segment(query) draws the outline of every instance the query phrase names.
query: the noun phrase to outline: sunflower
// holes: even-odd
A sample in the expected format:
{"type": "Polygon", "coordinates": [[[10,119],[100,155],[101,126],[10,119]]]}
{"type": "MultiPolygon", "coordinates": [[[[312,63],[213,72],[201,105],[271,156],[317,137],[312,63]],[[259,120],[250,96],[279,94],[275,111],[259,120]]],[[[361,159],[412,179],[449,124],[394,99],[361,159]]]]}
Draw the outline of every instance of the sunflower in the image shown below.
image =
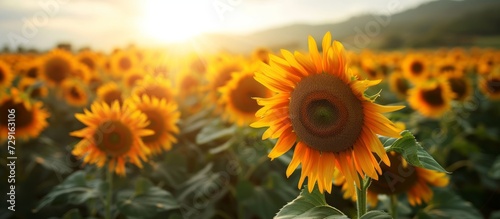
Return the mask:
{"type": "Polygon", "coordinates": [[[174,96],[175,96],[173,91],[171,85],[170,81],[167,79],[162,77],[158,77],[146,76],[143,80],[141,80],[134,90],[132,91],[133,95],[141,96],[146,95],[160,99],[165,99],[168,101],[173,100],[174,96]]]}
{"type": "Polygon", "coordinates": [[[409,93],[408,101],[411,107],[419,112],[423,115],[430,118],[438,118],[446,112],[450,110],[451,106],[451,101],[455,96],[451,89],[449,83],[441,77],[435,80],[431,80],[420,84],[409,90],[408,95],[409,93]]]}
{"type": "Polygon", "coordinates": [[[99,65],[98,63],[99,59],[97,55],[93,52],[89,50],[87,50],[80,52],[76,57],[77,61],[83,64],[88,69],[90,73],[93,73],[97,71],[99,65]]]}
{"type": "Polygon", "coordinates": [[[38,59],[32,61],[23,63],[21,68],[24,76],[35,79],[39,78],[41,66],[41,61],[38,59]]]}
{"type": "Polygon", "coordinates": [[[464,67],[459,63],[449,58],[447,59],[442,59],[437,62],[434,73],[436,73],[435,77],[436,76],[438,77],[441,75],[450,75],[463,76],[464,71],[464,67]]]}
{"type": "Polygon", "coordinates": [[[441,173],[436,171],[430,170],[423,168],[410,166],[404,158],[399,154],[395,152],[390,152],[388,154],[392,165],[390,167],[383,164],[381,166],[383,174],[380,176],[379,180],[373,180],[368,190],[367,197],[371,206],[376,206],[378,202],[378,194],[385,194],[389,195],[405,193],[407,194],[409,203],[413,206],[422,204],[424,202],[428,202],[432,198],[433,193],[429,186],[444,187],[449,184],[449,180],[445,173],[441,173]]]}
{"type": "Polygon", "coordinates": [[[139,68],[134,68],[136,69],[133,69],[123,77],[123,83],[126,87],[131,88],[135,87],[138,83],[140,81],[145,77],[145,71],[139,68]]]}
{"type": "Polygon", "coordinates": [[[254,78],[276,94],[271,97],[257,99],[259,105],[264,106],[255,113],[260,120],[250,125],[254,127],[269,127],[263,134],[262,139],[279,138],[269,155],[271,159],[277,158],[292,148],[297,140],[292,159],[286,171],[287,176],[291,175],[300,164],[302,164],[301,176],[298,184],[299,189],[307,176],[309,192],[313,189],[317,181],[320,192],[326,191],[330,193],[334,170],[338,169],[346,178],[348,183],[355,183],[359,187],[359,175],[378,179],[378,174],[381,170],[374,153],[385,163],[389,166],[389,159],[383,147],[376,134],[393,137],[400,137],[400,130],[381,113],[391,112],[403,108],[402,106],[384,106],[376,104],[370,99],[364,96],[364,92],[368,87],[376,85],[381,81],[359,80],[355,77],[351,77],[345,64],[345,51],[341,43],[337,41],[331,42],[331,35],[329,32],[324,36],[322,45],[323,53],[319,53],[314,39],[309,36],[309,54],[305,55],[298,52],[292,53],[286,50],[282,50],[283,58],[271,55],[269,65],[262,65],[261,71],[257,71],[254,78]]]}
{"type": "Polygon", "coordinates": [[[90,80],[92,76],[92,74],[96,74],[95,72],[91,72],[85,65],[80,63],[76,63],[72,71],[71,72],[71,76],[76,79],[78,79],[86,83],[88,83],[90,80]]]}
{"type": "Polygon", "coordinates": [[[101,85],[97,90],[97,96],[99,100],[103,101],[109,105],[110,105],[117,100],[119,104],[123,103],[123,93],[116,83],[112,82],[108,82],[108,83],[101,85]]]}
{"type": "Polygon", "coordinates": [[[244,69],[244,65],[245,61],[240,57],[232,59],[225,56],[221,56],[219,60],[213,60],[208,67],[206,78],[208,82],[208,90],[211,92],[213,100],[217,100],[219,98],[218,89],[224,86],[231,78],[232,73],[240,71],[244,69]]]}
{"type": "Polygon", "coordinates": [[[90,110],[85,109],[83,114],[75,114],[75,117],[88,127],[70,133],[71,136],[79,137],[83,139],[75,145],[72,154],[83,160],[83,164],[96,164],[100,169],[107,163],[110,171],[113,171],[120,175],[125,175],[125,163],[130,162],[142,169],[142,161],[147,161],[147,156],[150,152],[140,138],[154,134],[152,130],[145,129],[148,124],[146,115],[135,109],[127,105],[121,105],[116,101],[110,106],[103,102],[95,102],[91,105],[90,110]]]}
{"type": "Polygon", "coordinates": [[[64,80],[70,76],[74,68],[74,63],[73,56],[68,52],[64,50],[60,49],[55,49],[49,53],[44,57],[44,61],[41,69],[43,78],[51,85],[60,85],[64,80]]]}
{"type": "Polygon", "coordinates": [[[498,74],[493,74],[493,73],[486,76],[481,77],[479,83],[479,87],[482,92],[491,99],[494,100],[500,100],[500,70],[498,74]]]}
{"type": "Polygon", "coordinates": [[[407,95],[407,93],[410,87],[410,84],[406,79],[401,72],[397,71],[394,71],[389,77],[389,84],[390,88],[397,96],[402,97],[406,97],[407,95]]]}
{"type": "Polygon", "coordinates": [[[0,122],[0,133],[1,135],[0,140],[5,140],[8,135],[10,125],[8,125],[8,118],[12,118],[9,115],[10,110],[13,109],[15,117],[15,132],[16,138],[23,139],[36,138],[48,125],[46,120],[49,116],[49,114],[46,110],[42,108],[42,102],[38,101],[29,101],[21,98],[21,94],[15,87],[10,90],[10,95],[4,95],[0,99],[0,115],[4,118],[0,122]]]}
{"type": "Polygon", "coordinates": [[[111,75],[117,78],[120,78],[131,70],[135,67],[136,67],[138,62],[136,57],[134,53],[120,50],[112,55],[110,62],[111,75]]]}
{"type": "Polygon", "coordinates": [[[42,98],[47,96],[48,92],[48,91],[47,87],[40,84],[38,83],[42,83],[40,81],[29,77],[23,77],[19,82],[18,86],[19,90],[28,94],[30,98],[42,98]]]}
{"type": "Polygon", "coordinates": [[[184,97],[189,96],[195,94],[200,94],[200,90],[202,83],[201,78],[198,76],[193,74],[193,73],[186,71],[183,72],[177,75],[176,82],[176,88],[179,94],[180,95],[184,97]]]}
{"type": "Polygon", "coordinates": [[[219,101],[220,105],[224,107],[224,112],[223,116],[230,121],[235,123],[240,126],[244,126],[256,121],[255,114],[260,107],[254,97],[267,98],[272,96],[272,92],[254,79],[254,70],[248,69],[241,72],[234,73],[231,80],[226,85],[219,89],[222,98],[219,101]]]}
{"type": "Polygon", "coordinates": [[[402,70],[404,75],[407,79],[415,84],[426,80],[429,78],[429,68],[426,57],[422,54],[411,54],[406,57],[405,58],[402,62],[401,70],[402,70]]]}
{"type": "Polygon", "coordinates": [[[460,73],[456,73],[447,77],[447,80],[453,93],[455,95],[453,99],[459,101],[464,101],[468,99],[471,95],[473,91],[472,84],[470,80],[462,74],[460,73]]]}
{"type": "Polygon", "coordinates": [[[172,144],[177,142],[175,135],[179,133],[179,129],[176,124],[179,120],[180,114],[177,110],[177,104],[171,101],[167,101],[166,99],[159,99],[155,97],[150,97],[146,95],[141,96],[143,97],[135,96],[131,99],[131,105],[135,106],[139,110],[145,115],[150,123],[146,128],[155,131],[153,135],[146,136],[142,137],[142,140],[153,154],[159,154],[163,151],[167,151],[172,148],[172,144]]]}
{"type": "Polygon", "coordinates": [[[66,80],[62,85],[62,93],[64,98],[67,102],[69,105],[76,106],[83,106],[87,104],[88,99],[88,95],[82,84],[72,80],[66,80]]]}
{"type": "Polygon", "coordinates": [[[6,63],[1,60],[0,61],[0,87],[6,87],[10,86],[13,76],[11,69],[6,63]]]}
{"type": "MultiPolygon", "coordinates": [[[[405,159],[399,154],[393,151],[388,153],[391,165],[389,166],[381,163],[382,174],[379,174],[379,180],[372,180],[367,192],[367,198],[370,205],[376,207],[378,203],[378,194],[393,195],[397,195],[406,193],[410,205],[414,206],[419,205],[432,199],[433,193],[430,186],[437,187],[444,187],[448,185],[449,179],[446,174],[435,171],[409,165],[405,159]]],[[[344,178],[339,174],[335,174],[335,184],[339,186],[341,185],[344,193],[344,198],[350,198],[355,201],[356,200],[355,189],[353,185],[346,183],[344,178]]]]}

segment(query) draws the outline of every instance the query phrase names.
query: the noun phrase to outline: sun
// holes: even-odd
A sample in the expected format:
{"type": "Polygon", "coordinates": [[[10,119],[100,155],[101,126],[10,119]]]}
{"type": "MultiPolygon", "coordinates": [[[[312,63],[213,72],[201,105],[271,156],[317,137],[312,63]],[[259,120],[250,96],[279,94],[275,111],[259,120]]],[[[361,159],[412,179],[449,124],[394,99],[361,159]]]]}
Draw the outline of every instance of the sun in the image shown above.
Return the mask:
{"type": "Polygon", "coordinates": [[[192,38],[197,35],[211,30],[214,26],[213,18],[217,15],[211,11],[212,8],[207,5],[201,4],[197,1],[192,0],[178,1],[169,1],[151,0],[144,3],[143,14],[140,24],[140,27],[143,33],[149,38],[160,42],[167,43],[183,42],[192,38]]]}

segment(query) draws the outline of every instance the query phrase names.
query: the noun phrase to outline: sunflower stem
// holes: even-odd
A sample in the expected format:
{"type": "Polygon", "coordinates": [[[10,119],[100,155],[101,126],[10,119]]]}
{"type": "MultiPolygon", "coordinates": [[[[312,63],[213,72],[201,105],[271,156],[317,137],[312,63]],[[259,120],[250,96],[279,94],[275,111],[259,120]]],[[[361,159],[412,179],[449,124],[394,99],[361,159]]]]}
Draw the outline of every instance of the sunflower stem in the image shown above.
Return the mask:
{"type": "Polygon", "coordinates": [[[106,181],[108,185],[108,189],[106,197],[105,208],[105,218],[107,219],[111,219],[111,209],[112,199],[113,191],[112,193],[113,185],[113,171],[109,169],[107,171],[106,177],[106,181]]]}
{"type": "Polygon", "coordinates": [[[398,200],[396,195],[392,195],[388,196],[390,197],[390,207],[391,205],[390,211],[392,218],[397,218],[397,210],[398,200]]]}
{"type": "Polygon", "coordinates": [[[366,184],[364,177],[358,175],[359,177],[360,185],[358,186],[356,186],[357,204],[357,208],[358,212],[357,213],[358,219],[365,214],[366,214],[367,210],[367,188],[369,187],[365,186],[365,182],[366,184]]]}

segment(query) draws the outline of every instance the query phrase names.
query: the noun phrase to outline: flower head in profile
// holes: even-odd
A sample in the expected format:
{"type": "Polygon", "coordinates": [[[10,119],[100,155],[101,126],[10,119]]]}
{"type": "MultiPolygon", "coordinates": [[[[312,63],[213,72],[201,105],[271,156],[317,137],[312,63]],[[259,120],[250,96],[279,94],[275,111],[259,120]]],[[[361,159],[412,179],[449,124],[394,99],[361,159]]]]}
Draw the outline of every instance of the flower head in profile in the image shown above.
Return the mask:
{"type": "Polygon", "coordinates": [[[404,108],[400,106],[384,106],[375,104],[373,100],[365,96],[364,91],[369,87],[377,84],[381,81],[359,80],[350,74],[347,66],[344,48],[340,42],[336,41],[332,42],[331,35],[328,31],[323,38],[322,46],[323,52],[319,52],[315,40],[309,36],[309,54],[293,53],[282,49],[281,53],[283,58],[271,55],[269,65],[263,65],[260,71],[255,74],[255,79],[275,93],[270,98],[257,98],[258,104],[263,107],[255,113],[259,120],[250,125],[254,127],[268,127],[261,138],[279,138],[269,155],[272,160],[293,149],[293,156],[286,172],[288,177],[302,164],[301,175],[298,186],[301,187],[307,177],[310,192],[317,182],[320,191],[331,192],[331,186],[335,170],[339,170],[346,179],[348,183],[360,185],[358,175],[366,176],[377,179],[381,169],[375,156],[379,157],[383,163],[390,165],[390,160],[376,134],[398,138],[401,130],[382,114],[404,108]]]}

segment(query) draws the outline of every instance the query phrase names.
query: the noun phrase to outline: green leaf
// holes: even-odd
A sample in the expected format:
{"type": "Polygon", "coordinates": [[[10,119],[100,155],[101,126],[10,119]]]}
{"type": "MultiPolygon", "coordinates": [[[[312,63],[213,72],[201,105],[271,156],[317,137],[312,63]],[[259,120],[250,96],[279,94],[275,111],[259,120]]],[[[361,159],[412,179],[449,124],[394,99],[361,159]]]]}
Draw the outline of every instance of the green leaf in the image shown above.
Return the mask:
{"type": "Polygon", "coordinates": [[[64,214],[62,218],[63,219],[83,219],[83,218],[78,209],[71,209],[71,210],[64,214]]]}
{"type": "Polygon", "coordinates": [[[236,130],[236,126],[224,127],[222,123],[219,119],[215,119],[206,126],[200,131],[196,137],[196,143],[199,144],[205,144],[221,138],[230,136],[234,134],[236,130]]]}
{"type": "Polygon", "coordinates": [[[118,208],[121,213],[127,216],[132,217],[136,217],[145,218],[152,217],[160,212],[174,209],[179,208],[177,201],[169,192],[162,189],[153,185],[148,179],[144,178],[138,178],[135,186],[135,190],[126,190],[119,192],[117,196],[118,202],[118,208]]]}
{"type": "Polygon", "coordinates": [[[347,216],[337,209],[327,204],[323,194],[319,192],[316,188],[310,193],[309,193],[306,185],[297,198],[291,202],[285,205],[277,214],[275,218],[277,219],[308,218],[327,218],[331,219],[336,218],[347,218],[347,216]]]}
{"type": "Polygon", "coordinates": [[[360,219],[392,219],[392,218],[387,212],[376,210],[372,210],[374,211],[370,211],[363,215],[362,215],[360,219]]]}
{"type": "Polygon", "coordinates": [[[406,130],[400,133],[402,137],[398,139],[383,137],[379,137],[387,151],[394,151],[401,154],[411,165],[441,172],[449,173],[427,152],[426,152],[416,140],[412,133],[406,130]]]}
{"type": "Polygon", "coordinates": [[[427,204],[427,207],[422,210],[418,213],[419,218],[429,218],[433,219],[450,218],[473,219],[479,218],[483,218],[481,214],[471,203],[464,200],[459,196],[454,193],[448,189],[436,188],[434,191],[433,199],[427,204]]]}
{"type": "Polygon", "coordinates": [[[291,187],[287,184],[285,176],[279,174],[275,172],[270,172],[263,183],[259,185],[253,185],[249,180],[243,180],[239,181],[236,187],[237,197],[238,203],[242,205],[245,208],[240,208],[240,215],[245,215],[250,217],[254,216],[258,216],[258,218],[272,218],[281,207],[297,196],[297,190],[291,187]]]}
{"type": "Polygon", "coordinates": [[[489,169],[489,174],[492,178],[496,179],[500,179],[500,156],[497,156],[490,170],[489,169]]]}
{"type": "Polygon", "coordinates": [[[88,179],[87,173],[83,171],[77,171],[71,175],[66,178],[61,184],[55,187],[42,199],[34,211],[38,211],[45,206],[57,201],[64,203],[74,204],[76,205],[81,204],[85,202],[90,199],[96,198],[101,196],[101,192],[99,192],[99,189],[104,182],[99,179],[88,179]]]}

